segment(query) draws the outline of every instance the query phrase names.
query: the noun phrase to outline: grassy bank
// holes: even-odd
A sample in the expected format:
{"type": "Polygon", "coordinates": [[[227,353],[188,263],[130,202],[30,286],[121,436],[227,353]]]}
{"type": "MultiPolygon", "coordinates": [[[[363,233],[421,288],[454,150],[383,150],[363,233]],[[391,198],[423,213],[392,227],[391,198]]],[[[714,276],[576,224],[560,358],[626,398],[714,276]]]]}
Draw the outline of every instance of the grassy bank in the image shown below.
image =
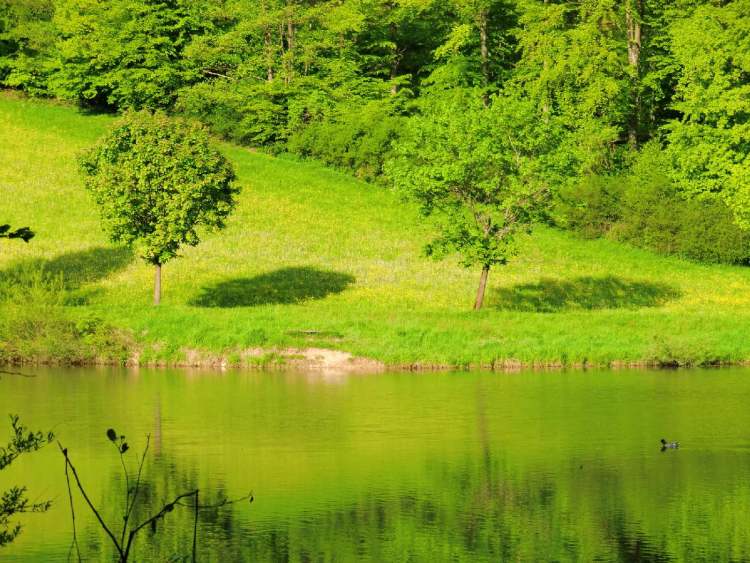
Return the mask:
{"type": "Polygon", "coordinates": [[[487,309],[477,314],[470,310],[478,273],[465,270],[450,260],[436,262],[422,258],[420,248],[428,236],[414,209],[401,203],[393,194],[316,165],[267,156],[231,146],[223,147],[235,166],[244,192],[225,232],[207,236],[204,242],[164,268],[164,302],[158,309],[150,306],[152,271],[129,251],[110,246],[100,228],[97,212],[81,186],[75,166],[75,153],[92,143],[110,123],[111,117],[84,115],[69,107],[0,96],[0,221],[34,228],[38,236],[29,244],[5,241],[0,248],[0,280],[16,297],[4,296],[0,357],[42,356],[61,357],[52,344],[27,345],[33,334],[18,332],[7,312],[11,306],[16,315],[51,317],[27,289],[35,271],[43,270],[60,285],[51,310],[77,329],[68,331],[72,339],[89,334],[89,345],[79,358],[122,357],[122,347],[137,344],[139,361],[179,361],[189,357],[220,357],[239,363],[245,350],[318,347],[339,350],[391,364],[450,365],[517,363],[553,364],[665,362],[694,363],[750,361],[750,269],[699,265],[603,241],[583,241],[550,229],[540,229],[523,243],[523,253],[510,265],[491,274],[487,309]]]}

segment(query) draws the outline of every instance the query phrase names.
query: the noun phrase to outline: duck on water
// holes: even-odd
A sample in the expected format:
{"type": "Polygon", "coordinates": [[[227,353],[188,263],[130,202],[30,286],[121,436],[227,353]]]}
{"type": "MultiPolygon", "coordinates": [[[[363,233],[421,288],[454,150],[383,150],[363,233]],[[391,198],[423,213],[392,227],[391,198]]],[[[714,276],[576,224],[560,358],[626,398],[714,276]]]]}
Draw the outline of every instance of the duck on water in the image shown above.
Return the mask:
{"type": "Polygon", "coordinates": [[[661,445],[661,450],[663,451],[669,449],[678,449],[679,447],[679,442],[674,441],[670,442],[665,439],[663,437],[660,441],[661,445]]]}

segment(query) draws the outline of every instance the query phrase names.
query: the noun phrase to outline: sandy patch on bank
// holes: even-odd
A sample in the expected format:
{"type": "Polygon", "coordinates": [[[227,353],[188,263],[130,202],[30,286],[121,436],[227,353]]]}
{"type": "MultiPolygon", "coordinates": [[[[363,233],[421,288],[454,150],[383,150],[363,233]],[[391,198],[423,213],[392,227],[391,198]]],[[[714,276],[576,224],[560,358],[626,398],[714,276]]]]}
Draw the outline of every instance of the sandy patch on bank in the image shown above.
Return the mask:
{"type": "Polygon", "coordinates": [[[314,372],[325,374],[372,373],[380,373],[385,371],[386,367],[382,362],[370,359],[357,357],[347,352],[318,348],[289,348],[279,349],[251,348],[228,356],[216,355],[193,349],[184,350],[184,362],[173,362],[169,364],[177,367],[246,368],[269,369],[314,372]]]}

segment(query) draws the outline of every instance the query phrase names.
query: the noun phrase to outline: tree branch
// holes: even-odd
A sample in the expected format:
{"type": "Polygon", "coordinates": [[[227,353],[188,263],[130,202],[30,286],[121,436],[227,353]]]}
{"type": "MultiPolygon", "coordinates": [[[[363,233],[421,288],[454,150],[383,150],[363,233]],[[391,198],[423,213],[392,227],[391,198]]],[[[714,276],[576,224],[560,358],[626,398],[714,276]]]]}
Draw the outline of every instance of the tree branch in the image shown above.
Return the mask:
{"type": "MultiPolygon", "coordinates": [[[[242,497],[235,499],[226,499],[220,502],[215,504],[207,505],[193,504],[193,506],[200,510],[209,509],[215,509],[249,500],[251,503],[254,501],[254,497],[252,491],[246,495],[242,497]]],[[[183,506],[191,506],[180,502],[177,502],[178,505],[183,506]]]]}
{"type": "MultiPolygon", "coordinates": [[[[130,485],[128,479],[128,473],[126,468],[125,470],[125,462],[123,461],[123,468],[128,489],[128,494],[125,503],[125,515],[123,518],[122,531],[122,535],[120,538],[120,544],[125,544],[125,535],[128,529],[128,522],[130,519],[130,515],[133,511],[138,494],[141,484],[141,473],[143,473],[143,462],[146,461],[146,455],[148,452],[148,448],[151,443],[151,434],[146,434],[146,445],[143,449],[143,454],[141,454],[141,461],[138,467],[138,474],[135,481],[135,487],[133,490],[133,498],[130,497],[130,485]]],[[[120,460],[122,460],[122,452],[120,455],[120,460]]]]}
{"type": "MultiPolygon", "coordinates": [[[[67,457],[66,456],[65,469],[65,473],[71,513],[73,532],[73,543],[71,546],[71,551],[74,545],[75,546],[78,559],[79,563],[81,562],[81,558],[79,546],[77,539],[76,522],[75,516],[74,505],[70,483],[69,472],[67,457]]],[[[70,554],[70,550],[68,556],[68,558],[70,554]]]]}
{"type": "Polygon", "coordinates": [[[199,489],[179,495],[171,502],[164,505],[160,510],[160,511],[140,524],[129,533],[128,540],[124,553],[124,557],[123,560],[126,561],[134,539],[137,533],[145,527],[149,525],[163,517],[168,513],[173,511],[176,504],[184,498],[198,495],[199,489]]]}
{"type": "Polygon", "coordinates": [[[120,557],[121,561],[127,561],[126,556],[116,538],[110,529],[104,521],[101,515],[89,498],[80,480],[76,470],[69,458],[67,448],[63,448],[58,440],[58,445],[62,454],[64,455],[66,462],[66,467],[69,467],[72,472],[78,488],[87,504],[95,515],[101,526],[110,538],[112,541],[120,557]]]}

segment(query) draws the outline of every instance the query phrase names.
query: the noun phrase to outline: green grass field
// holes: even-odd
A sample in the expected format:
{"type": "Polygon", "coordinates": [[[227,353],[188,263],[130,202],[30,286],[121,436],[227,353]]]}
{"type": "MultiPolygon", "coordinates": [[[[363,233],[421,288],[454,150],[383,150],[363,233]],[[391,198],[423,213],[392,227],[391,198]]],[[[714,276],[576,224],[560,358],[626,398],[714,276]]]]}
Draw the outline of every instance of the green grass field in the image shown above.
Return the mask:
{"type": "Polygon", "coordinates": [[[462,269],[454,259],[437,262],[423,258],[420,251],[430,232],[414,210],[387,191],[317,165],[264,155],[228,145],[223,148],[235,165],[243,192],[226,231],[207,235],[202,244],[165,266],[163,304],[158,308],[151,306],[152,272],[135,254],[109,244],[77,173],[75,154],[95,141],[113,119],[107,116],[83,114],[70,107],[0,95],[0,222],[32,227],[38,235],[31,243],[4,241],[0,250],[0,279],[9,284],[16,272],[38,266],[64,277],[67,313],[76,318],[100,317],[113,326],[129,330],[143,349],[141,361],[184,359],[190,351],[237,360],[247,348],[318,347],[342,350],[395,365],[484,365],[519,362],[526,364],[597,364],[675,361],[683,363],[740,362],[750,358],[750,268],[698,265],[605,241],[581,241],[565,233],[541,227],[523,243],[523,252],[511,265],[491,272],[486,310],[476,314],[471,309],[479,272],[462,269]]]}

